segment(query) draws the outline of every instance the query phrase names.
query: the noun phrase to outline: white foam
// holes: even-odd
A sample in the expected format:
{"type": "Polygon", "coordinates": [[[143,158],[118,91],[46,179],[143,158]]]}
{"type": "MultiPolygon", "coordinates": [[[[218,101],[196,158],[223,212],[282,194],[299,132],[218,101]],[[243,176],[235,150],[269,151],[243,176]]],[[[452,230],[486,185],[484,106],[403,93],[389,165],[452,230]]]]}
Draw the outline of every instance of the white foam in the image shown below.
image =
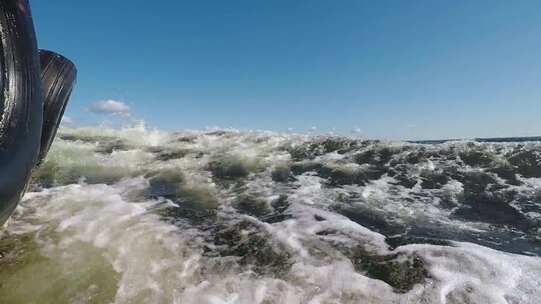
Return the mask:
{"type": "Polygon", "coordinates": [[[455,243],[456,247],[446,247],[426,245],[410,245],[401,247],[397,251],[415,253],[421,255],[430,265],[430,274],[439,282],[434,287],[434,292],[438,295],[439,303],[460,303],[464,302],[479,303],[537,303],[541,296],[541,281],[538,276],[541,271],[541,258],[523,256],[505,253],[470,243],[455,243]]]}
{"type": "MultiPolygon", "coordinates": [[[[114,286],[114,293],[110,301],[116,303],[367,303],[535,303],[541,296],[541,258],[508,254],[468,243],[455,243],[456,247],[425,245],[407,245],[390,252],[383,236],[332,211],[331,207],[345,197],[349,205],[383,213],[387,217],[402,223],[424,221],[478,231],[475,224],[449,219],[450,210],[438,208],[439,202],[434,196],[408,201],[420,188],[409,189],[392,184],[397,181],[386,175],[365,185],[349,185],[341,187],[327,187],[326,180],[311,173],[300,174],[295,182],[281,184],[273,182],[270,175],[273,167],[290,163],[292,159],[283,148],[301,145],[312,137],[303,135],[231,131],[223,135],[210,135],[200,131],[173,133],[147,129],[143,124],[134,127],[117,130],[102,128],[68,129],[63,132],[79,136],[110,136],[128,143],[129,149],[108,154],[95,153],[96,144],[79,141],[57,140],[48,161],[56,162],[60,171],[70,172],[76,168],[87,174],[95,168],[105,169],[94,174],[119,174],[110,185],[78,183],[26,194],[8,231],[15,234],[33,234],[39,245],[39,251],[52,260],[61,261],[65,268],[59,275],[70,281],[75,274],[69,268],[77,268],[77,279],[97,268],[96,261],[87,259],[93,255],[101,256],[111,269],[103,273],[114,286]],[[259,274],[238,265],[235,257],[209,257],[204,254],[206,232],[187,225],[176,226],[165,221],[152,211],[174,204],[164,199],[145,199],[141,194],[149,185],[146,174],[163,170],[178,171],[185,179],[181,182],[189,189],[203,189],[218,202],[218,222],[226,226],[240,220],[248,220],[259,229],[267,241],[289,256],[290,269],[283,275],[259,274]],[[255,217],[236,213],[231,203],[240,190],[216,184],[206,169],[208,162],[225,154],[230,155],[256,167],[240,187],[244,193],[255,194],[269,203],[282,195],[287,195],[288,208],[286,213],[292,217],[276,223],[267,223],[255,217]],[[406,293],[397,293],[385,282],[371,278],[354,266],[338,245],[346,247],[360,246],[374,254],[386,255],[398,252],[422,257],[430,277],[406,293]],[[185,150],[194,152],[181,159],[158,161],[148,147],[157,147],[172,151],[185,150]],[[178,141],[181,136],[188,136],[190,140],[178,141]],[[320,231],[330,232],[319,236],[320,231]]],[[[328,153],[315,159],[331,167],[354,171],[364,167],[348,161],[351,154],[328,153]]],[[[451,179],[442,189],[435,190],[457,195],[463,191],[463,184],[451,179]]],[[[437,170],[440,163],[430,160],[409,172],[414,178],[423,170],[437,170]]],[[[94,283],[79,289],[77,299],[88,297],[102,287],[94,283]]],[[[538,179],[528,179],[517,191],[529,191],[541,184],[538,179]]],[[[382,147],[398,148],[406,145],[401,143],[380,143],[382,147]]],[[[538,218],[539,214],[531,211],[531,218],[538,218]]],[[[464,143],[443,144],[459,146],[464,143]]]]}

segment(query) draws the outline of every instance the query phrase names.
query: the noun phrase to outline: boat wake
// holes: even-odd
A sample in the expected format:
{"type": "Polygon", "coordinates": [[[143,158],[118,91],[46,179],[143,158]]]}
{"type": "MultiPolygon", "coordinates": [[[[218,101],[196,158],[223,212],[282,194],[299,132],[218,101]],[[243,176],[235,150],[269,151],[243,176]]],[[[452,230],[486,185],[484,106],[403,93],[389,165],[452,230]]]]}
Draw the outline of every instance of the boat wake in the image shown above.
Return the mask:
{"type": "Polygon", "coordinates": [[[402,303],[537,303],[541,293],[541,142],[482,143],[465,141],[430,144],[366,141],[345,138],[259,132],[220,131],[206,132],[165,132],[135,127],[117,130],[100,128],[61,129],[47,159],[33,175],[33,182],[0,240],[0,303],[402,303]]]}

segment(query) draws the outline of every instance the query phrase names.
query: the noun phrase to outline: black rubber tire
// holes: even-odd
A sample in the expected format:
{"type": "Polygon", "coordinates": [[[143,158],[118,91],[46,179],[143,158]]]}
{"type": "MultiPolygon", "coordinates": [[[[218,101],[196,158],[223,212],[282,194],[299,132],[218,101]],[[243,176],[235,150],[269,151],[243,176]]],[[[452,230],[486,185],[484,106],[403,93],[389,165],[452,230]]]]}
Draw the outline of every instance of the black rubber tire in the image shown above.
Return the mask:
{"type": "Polygon", "coordinates": [[[38,156],[40,145],[43,111],[42,95],[39,74],[40,69],[37,46],[31,14],[27,0],[0,0],[0,7],[0,168],[0,226],[6,221],[14,210],[23,194],[38,156]]]}
{"type": "Polygon", "coordinates": [[[39,51],[41,70],[41,84],[42,88],[44,105],[43,122],[40,153],[38,159],[38,166],[43,160],[47,154],[54,139],[76,80],[77,71],[75,66],[71,61],[60,55],[50,51],[44,50],[39,51]]]}

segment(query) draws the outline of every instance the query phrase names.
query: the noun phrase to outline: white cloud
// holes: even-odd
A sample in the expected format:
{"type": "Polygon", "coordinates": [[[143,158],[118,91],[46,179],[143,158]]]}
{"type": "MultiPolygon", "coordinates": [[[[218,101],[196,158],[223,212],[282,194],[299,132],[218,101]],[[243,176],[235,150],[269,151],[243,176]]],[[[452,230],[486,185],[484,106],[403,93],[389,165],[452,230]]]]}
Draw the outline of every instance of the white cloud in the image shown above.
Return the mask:
{"type": "Polygon", "coordinates": [[[74,124],[74,120],[70,117],[65,115],[62,118],[61,123],[66,125],[70,125],[74,124]]]}
{"type": "Polygon", "coordinates": [[[355,127],[352,131],[351,129],[351,133],[356,134],[360,134],[364,133],[362,129],[358,127],[355,127]]]}
{"type": "Polygon", "coordinates": [[[126,104],[124,102],[112,100],[104,100],[102,101],[98,101],[93,103],[89,108],[90,112],[98,114],[112,114],[129,115],[132,109],[126,104]]]}

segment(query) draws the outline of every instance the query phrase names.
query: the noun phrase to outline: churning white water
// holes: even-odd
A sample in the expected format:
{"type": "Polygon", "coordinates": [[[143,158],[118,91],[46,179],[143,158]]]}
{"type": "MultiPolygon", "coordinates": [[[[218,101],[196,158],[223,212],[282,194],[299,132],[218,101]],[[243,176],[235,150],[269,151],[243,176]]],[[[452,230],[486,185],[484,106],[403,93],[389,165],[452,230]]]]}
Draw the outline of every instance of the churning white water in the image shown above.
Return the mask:
{"type": "Polygon", "coordinates": [[[431,145],[361,141],[346,138],[231,131],[170,133],[136,127],[117,130],[104,128],[62,129],[44,165],[34,173],[33,183],[0,239],[0,303],[390,303],[539,303],[541,299],[541,155],[541,143],[490,143],[456,142],[431,145]]]}

